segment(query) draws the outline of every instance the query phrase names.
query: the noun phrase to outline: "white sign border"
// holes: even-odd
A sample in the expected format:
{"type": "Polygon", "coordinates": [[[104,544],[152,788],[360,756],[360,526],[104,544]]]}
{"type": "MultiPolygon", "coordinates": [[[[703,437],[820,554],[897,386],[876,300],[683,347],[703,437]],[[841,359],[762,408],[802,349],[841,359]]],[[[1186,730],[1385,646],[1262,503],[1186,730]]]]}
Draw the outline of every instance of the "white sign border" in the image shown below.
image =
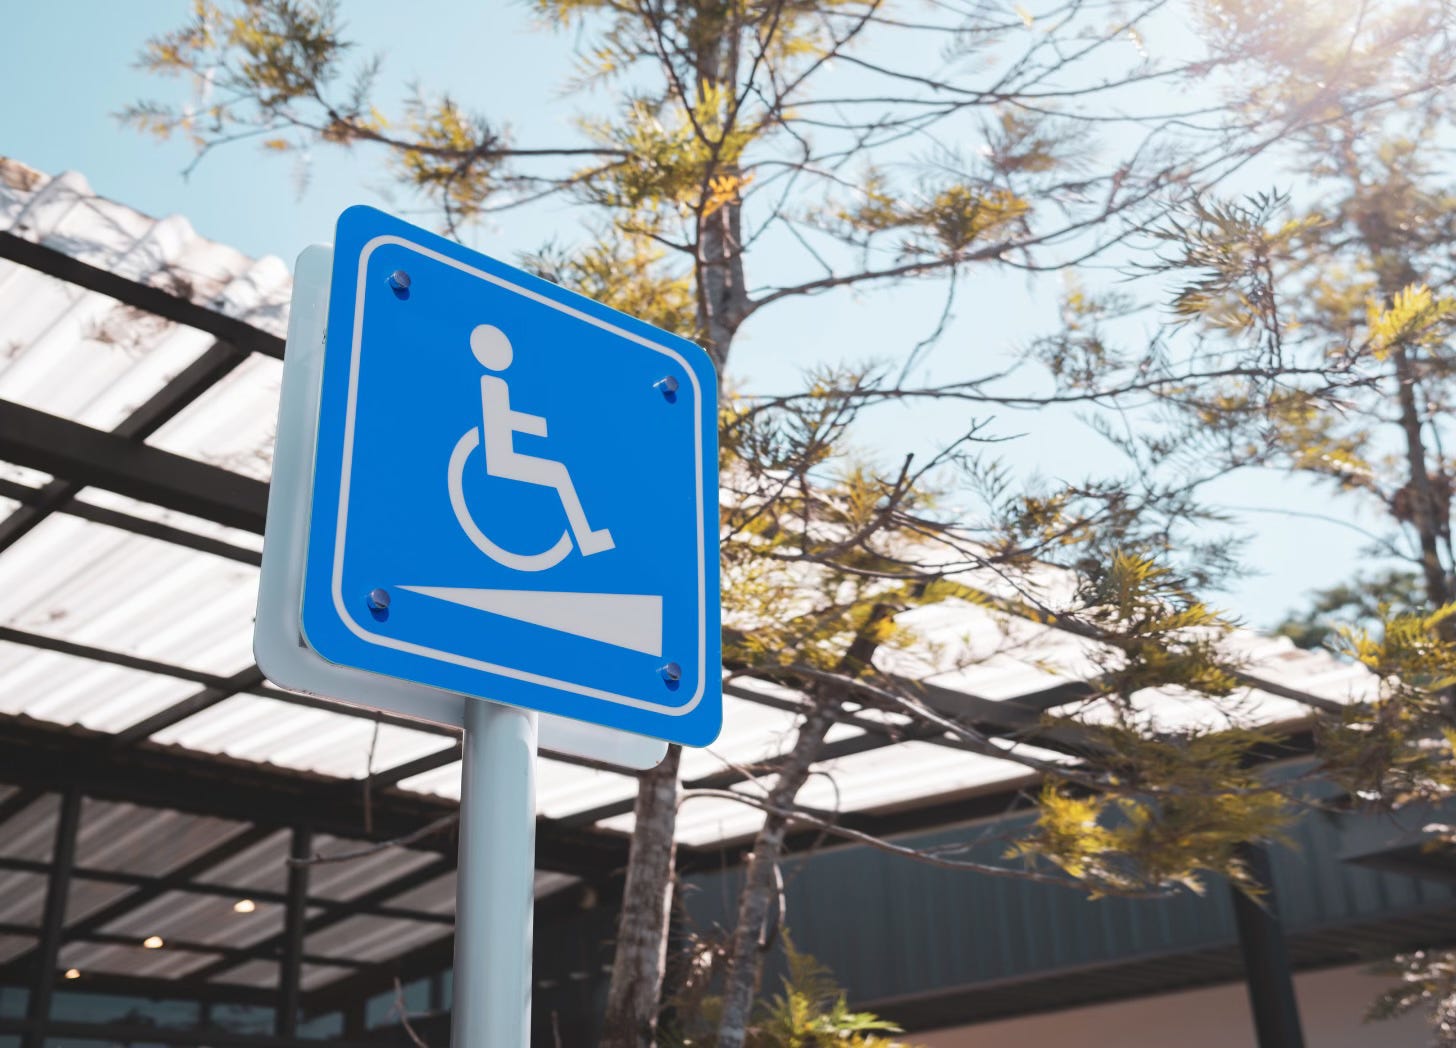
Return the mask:
{"type": "Polygon", "coordinates": [[[694,370],[678,352],[612,324],[438,252],[390,233],[371,238],[360,251],[353,323],[344,436],[331,584],[334,609],[348,630],[367,643],[545,687],[670,716],[685,716],[699,705],[707,691],[706,641],[706,582],[702,448],[702,391],[694,370]],[[342,591],[342,582],[363,333],[367,269],[372,253],[386,245],[396,245],[667,356],[682,368],[692,385],[696,516],[698,623],[698,657],[697,690],[688,702],[675,705],[659,703],[522,670],[375,633],[362,626],[350,614],[342,591]]]}

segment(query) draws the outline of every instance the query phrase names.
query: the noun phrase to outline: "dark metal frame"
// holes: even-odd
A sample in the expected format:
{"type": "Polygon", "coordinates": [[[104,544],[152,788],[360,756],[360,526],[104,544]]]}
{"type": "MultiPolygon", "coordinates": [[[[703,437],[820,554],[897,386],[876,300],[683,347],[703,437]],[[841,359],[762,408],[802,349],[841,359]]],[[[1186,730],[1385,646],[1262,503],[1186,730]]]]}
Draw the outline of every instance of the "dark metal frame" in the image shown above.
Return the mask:
{"type": "Polygon", "coordinates": [[[63,792],[56,827],[53,859],[40,931],[39,954],[36,975],[27,1005],[27,1020],[33,1025],[22,1041],[22,1048],[42,1048],[45,1031],[42,1024],[48,1019],[55,986],[58,958],[65,930],[65,917],[75,858],[81,816],[82,798],[79,789],[73,787],[63,792]]]}

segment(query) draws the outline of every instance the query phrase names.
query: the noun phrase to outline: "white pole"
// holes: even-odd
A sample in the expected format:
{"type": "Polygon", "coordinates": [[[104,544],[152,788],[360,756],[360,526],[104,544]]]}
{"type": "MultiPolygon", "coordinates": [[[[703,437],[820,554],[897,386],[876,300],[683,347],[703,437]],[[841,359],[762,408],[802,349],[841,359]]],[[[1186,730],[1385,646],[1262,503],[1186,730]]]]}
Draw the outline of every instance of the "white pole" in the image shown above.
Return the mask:
{"type": "Polygon", "coordinates": [[[452,1029],[452,1048],[529,1048],[531,979],[534,900],[536,713],[473,699],[467,703],[463,749],[452,1029]]]}

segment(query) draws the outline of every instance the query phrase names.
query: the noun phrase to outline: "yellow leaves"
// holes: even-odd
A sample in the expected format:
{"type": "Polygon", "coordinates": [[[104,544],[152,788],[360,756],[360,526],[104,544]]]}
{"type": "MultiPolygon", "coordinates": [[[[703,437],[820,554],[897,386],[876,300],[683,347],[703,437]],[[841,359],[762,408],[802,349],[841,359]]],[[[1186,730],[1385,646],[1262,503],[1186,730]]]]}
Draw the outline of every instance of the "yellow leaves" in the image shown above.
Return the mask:
{"type": "MultiPolygon", "coordinates": [[[[392,151],[391,161],[405,181],[441,199],[449,213],[458,218],[475,217],[494,186],[500,150],[506,144],[503,138],[483,120],[469,115],[448,96],[433,100],[416,97],[408,103],[404,123],[405,136],[414,144],[409,148],[392,151]]],[[[373,129],[368,121],[380,119],[372,109],[364,121],[343,123],[325,131],[325,137],[345,142],[373,129]]]]}
{"type": "Polygon", "coordinates": [[[623,154],[621,161],[597,172],[587,183],[600,204],[625,209],[668,208],[684,214],[699,211],[708,214],[737,202],[751,179],[739,169],[743,152],[754,137],[754,130],[740,119],[729,120],[734,111],[732,95],[724,86],[704,83],[691,110],[676,102],[658,105],[639,98],[630,102],[615,120],[588,121],[582,126],[594,140],[623,154]]]}
{"type": "Polygon", "coordinates": [[[1379,623],[1374,628],[1344,628],[1337,634],[1336,650],[1366,666],[1379,680],[1379,693],[1363,702],[1355,702],[1321,725],[1321,750],[1327,774],[1364,800],[1396,807],[1417,800],[1440,800],[1456,794],[1456,761],[1453,757],[1449,692],[1456,683],[1456,643],[1451,639],[1456,603],[1423,613],[1396,613],[1382,606],[1379,623]]]}
{"type": "Polygon", "coordinates": [[[997,188],[981,189],[966,185],[953,185],[939,192],[919,213],[920,221],[931,228],[943,248],[950,253],[958,253],[989,234],[1003,229],[1025,216],[1030,211],[1030,202],[1007,190],[997,188]]]}
{"type": "Polygon", "coordinates": [[[726,205],[741,203],[741,190],[753,181],[752,173],[744,175],[730,173],[711,176],[709,183],[709,193],[702,206],[702,212],[705,217],[714,213],[726,205]]]}
{"type": "Polygon", "coordinates": [[[1013,9],[1027,28],[1033,27],[1036,19],[1032,13],[1020,4],[1016,4],[1013,9]]]}
{"type": "Polygon", "coordinates": [[[1413,613],[1391,614],[1387,608],[1377,630],[1350,627],[1340,631],[1338,650],[1363,664],[1396,687],[1424,691],[1436,691],[1456,683],[1456,643],[1447,637],[1447,625],[1456,613],[1456,604],[1448,604],[1428,614],[1413,613]]]}
{"type": "Polygon", "coordinates": [[[143,68],[167,75],[199,70],[199,59],[216,43],[212,28],[221,22],[222,16],[218,8],[208,0],[195,0],[193,7],[193,20],[176,31],[150,38],[144,45],[140,61],[143,68]]]}
{"type": "Polygon", "coordinates": [[[1346,488],[1367,487],[1373,470],[1364,453],[1370,438],[1367,431],[1351,427],[1324,402],[1296,389],[1273,394],[1258,405],[1266,421],[1266,432],[1271,444],[1288,454],[1292,467],[1333,478],[1346,488]]]}
{"type": "Polygon", "coordinates": [[[1037,803],[1037,819],[1027,834],[1011,844],[1010,855],[1027,859],[1044,858],[1097,893],[1141,893],[1178,884],[1199,891],[1204,874],[1214,873],[1242,882],[1247,878],[1236,854],[1241,843],[1276,838],[1293,816],[1280,791],[1262,781],[1248,768],[1253,750],[1275,740],[1266,733],[1241,730],[1193,730],[1150,737],[1132,730],[1080,725],[1089,746],[1103,750],[1096,762],[1109,770],[1104,790],[1087,790],[1053,782],[1044,784],[1037,803]]]}
{"type": "Polygon", "coordinates": [[[879,169],[871,168],[866,172],[858,191],[858,199],[855,205],[838,209],[834,214],[838,221],[854,230],[873,233],[903,225],[906,219],[889,187],[887,176],[879,169]]]}
{"type": "Polygon", "coordinates": [[[1450,322],[1456,317],[1456,298],[1434,296],[1428,286],[1413,284],[1396,293],[1388,309],[1373,297],[1367,300],[1368,345],[1377,359],[1385,359],[1395,348],[1412,348],[1437,344],[1447,335],[1450,322]]]}
{"type": "Polygon", "coordinates": [[[1281,219],[1288,208],[1287,197],[1263,192],[1240,200],[1196,199],[1185,208],[1189,221],[1174,219],[1154,235],[1176,245],[1177,257],[1160,260],[1154,267],[1157,271],[1185,273],[1189,279],[1172,298],[1173,313],[1182,321],[1193,321],[1228,336],[1259,334],[1276,350],[1286,320],[1276,294],[1285,267],[1309,233],[1325,223],[1321,216],[1314,214],[1281,219]]]}
{"type": "Polygon", "coordinates": [[[1146,556],[1118,551],[1084,586],[1085,620],[1096,625],[1098,639],[1115,654],[1104,657],[1097,690],[1117,707],[1125,710],[1137,694],[1149,689],[1172,687],[1210,696],[1226,696],[1240,686],[1218,644],[1230,626],[1219,614],[1184,591],[1172,573],[1146,556]]]}
{"type": "Polygon", "coordinates": [[[648,237],[615,228],[588,245],[566,252],[552,246],[525,260],[525,266],[533,273],[656,326],[692,339],[695,335],[695,303],[689,278],[667,263],[666,251],[648,237]]]}
{"type": "Polygon", "coordinates": [[[265,140],[262,144],[263,148],[267,150],[280,152],[287,151],[292,147],[287,139],[281,138],[271,138],[265,140]]]}
{"type": "Polygon", "coordinates": [[[1029,201],[1004,188],[958,183],[939,188],[917,202],[899,199],[882,172],[871,168],[864,177],[854,205],[835,209],[831,217],[848,232],[872,235],[900,228],[908,232],[902,248],[906,254],[944,257],[960,254],[979,241],[1006,230],[1026,217],[1032,208],[1029,201]]]}
{"type": "Polygon", "coordinates": [[[1344,332],[1365,317],[1368,301],[1376,289],[1377,281],[1369,272],[1352,272],[1349,268],[1337,265],[1328,265],[1317,271],[1306,293],[1307,300],[1326,327],[1338,332],[1344,332]]]}
{"type": "Polygon", "coordinates": [[[1009,850],[1009,857],[1028,858],[1039,855],[1049,858],[1071,876],[1081,879],[1099,869],[1105,858],[1116,849],[1116,835],[1100,823],[1107,805],[1106,799],[1094,795],[1078,796],[1062,787],[1049,783],[1044,785],[1038,799],[1036,830],[1034,834],[1013,844],[1009,850]]]}

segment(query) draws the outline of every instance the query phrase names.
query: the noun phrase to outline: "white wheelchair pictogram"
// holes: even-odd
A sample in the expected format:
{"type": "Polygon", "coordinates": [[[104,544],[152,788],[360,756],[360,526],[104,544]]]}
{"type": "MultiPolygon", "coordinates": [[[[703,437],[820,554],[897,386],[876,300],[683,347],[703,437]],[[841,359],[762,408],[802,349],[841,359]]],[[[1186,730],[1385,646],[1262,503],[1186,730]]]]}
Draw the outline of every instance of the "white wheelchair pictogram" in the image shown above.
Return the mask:
{"type": "Polygon", "coordinates": [[[570,554],[574,541],[584,557],[613,549],[615,545],[609,529],[591,529],[568,467],[560,461],[518,453],[513,446],[516,433],[544,438],[548,435],[546,418],[511,409],[508,382],[498,375],[511,367],[514,349],[505,333],[493,325],[478,325],[470,334],[470,345],[475,358],[488,371],[481,379],[482,423],[463,434],[452,452],[447,473],[451,506],[462,529],[479,550],[504,567],[523,572],[540,572],[554,567],[570,554]],[[482,445],[487,475],[556,490],[569,523],[554,544],[540,552],[524,554],[505,549],[490,539],[472,517],[464,495],[463,482],[470,455],[482,445]]]}

